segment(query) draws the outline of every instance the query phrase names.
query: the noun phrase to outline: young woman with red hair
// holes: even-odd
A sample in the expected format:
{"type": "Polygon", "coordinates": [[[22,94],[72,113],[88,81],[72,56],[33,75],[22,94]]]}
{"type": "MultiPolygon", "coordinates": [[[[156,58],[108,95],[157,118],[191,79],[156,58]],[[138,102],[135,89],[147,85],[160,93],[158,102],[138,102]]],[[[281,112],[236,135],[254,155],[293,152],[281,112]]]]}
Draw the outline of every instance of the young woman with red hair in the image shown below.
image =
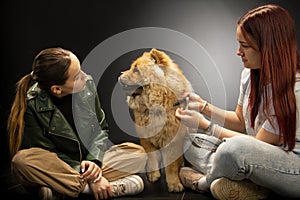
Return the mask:
{"type": "Polygon", "coordinates": [[[277,5],[264,5],[251,10],[241,17],[237,25],[237,39],[239,43],[237,54],[241,58],[245,68],[242,72],[241,76],[240,93],[237,106],[235,111],[225,111],[208,103],[196,94],[187,94],[183,97],[189,97],[189,110],[177,110],[176,115],[182,122],[191,127],[202,129],[204,134],[194,133],[186,137],[184,148],[186,159],[192,164],[194,169],[187,167],[183,167],[180,172],[181,180],[185,186],[201,192],[210,191],[216,199],[260,199],[267,198],[271,191],[287,197],[300,197],[300,125],[299,121],[300,95],[300,62],[297,44],[295,24],[289,13],[283,8],[277,5]]]}

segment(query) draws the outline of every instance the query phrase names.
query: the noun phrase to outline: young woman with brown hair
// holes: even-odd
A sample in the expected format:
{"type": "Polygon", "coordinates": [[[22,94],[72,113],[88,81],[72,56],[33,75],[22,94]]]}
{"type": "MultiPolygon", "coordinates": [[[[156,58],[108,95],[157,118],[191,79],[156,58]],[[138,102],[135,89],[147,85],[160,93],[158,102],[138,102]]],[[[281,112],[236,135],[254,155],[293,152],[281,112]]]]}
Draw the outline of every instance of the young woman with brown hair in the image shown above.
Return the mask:
{"type": "Polygon", "coordinates": [[[81,193],[92,194],[97,199],[106,199],[119,196],[136,194],[142,191],[144,187],[142,179],[136,173],[144,171],[147,157],[143,148],[139,145],[127,142],[107,148],[108,126],[105,119],[105,114],[102,109],[98,97],[97,90],[92,77],[82,72],[79,60],[71,51],[60,48],[48,48],[41,51],[34,59],[31,73],[24,76],[17,84],[17,90],[8,121],[9,147],[12,159],[12,170],[17,179],[26,189],[39,195],[41,199],[56,199],[63,196],[77,197],[81,193]]]}

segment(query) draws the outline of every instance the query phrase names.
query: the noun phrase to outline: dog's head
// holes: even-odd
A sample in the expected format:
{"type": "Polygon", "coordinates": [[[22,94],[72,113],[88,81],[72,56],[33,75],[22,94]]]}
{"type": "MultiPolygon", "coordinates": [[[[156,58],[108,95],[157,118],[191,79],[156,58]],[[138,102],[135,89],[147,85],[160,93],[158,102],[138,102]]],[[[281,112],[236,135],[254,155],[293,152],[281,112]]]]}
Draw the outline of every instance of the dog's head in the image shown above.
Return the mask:
{"type": "Polygon", "coordinates": [[[157,84],[162,85],[166,87],[170,87],[168,80],[170,80],[169,74],[176,74],[175,78],[180,74],[182,75],[182,73],[177,66],[167,54],[163,52],[156,49],[152,49],[148,52],[145,52],[138,58],[132,63],[130,69],[123,72],[119,77],[119,83],[127,93],[128,96],[132,96],[139,95],[142,91],[144,86],[147,86],[153,84],[157,84]]]}

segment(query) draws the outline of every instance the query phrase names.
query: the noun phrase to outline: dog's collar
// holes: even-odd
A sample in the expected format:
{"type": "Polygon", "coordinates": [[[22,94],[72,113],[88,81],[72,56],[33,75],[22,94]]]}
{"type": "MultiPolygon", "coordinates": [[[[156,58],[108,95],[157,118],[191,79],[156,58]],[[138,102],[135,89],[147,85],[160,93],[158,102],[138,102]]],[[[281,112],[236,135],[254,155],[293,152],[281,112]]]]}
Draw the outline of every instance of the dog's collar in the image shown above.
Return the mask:
{"type": "Polygon", "coordinates": [[[131,94],[130,96],[134,97],[135,98],[137,96],[141,95],[143,90],[143,88],[144,87],[140,86],[134,90],[131,94]]]}

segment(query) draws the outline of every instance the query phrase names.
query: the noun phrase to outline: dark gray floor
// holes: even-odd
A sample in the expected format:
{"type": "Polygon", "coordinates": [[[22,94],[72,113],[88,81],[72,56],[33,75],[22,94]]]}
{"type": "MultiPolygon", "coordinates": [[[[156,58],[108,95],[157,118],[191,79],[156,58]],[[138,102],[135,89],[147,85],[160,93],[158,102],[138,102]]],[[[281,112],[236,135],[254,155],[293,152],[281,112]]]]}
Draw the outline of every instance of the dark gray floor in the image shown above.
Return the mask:
{"type": "MultiPolygon", "coordinates": [[[[205,200],[210,200],[214,199],[211,194],[203,194],[192,191],[187,188],[184,192],[178,193],[169,193],[167,189],[166,183],[164,180],[164,174],[158,182],[154,183],[150,183],[146,178],[145,174],[141,174],[145,184],[145,187],[143,192],[137,195],[117,198],[115,199],[119,199],[126,200],[124,199],[133,200],[194,200],[198,199],[205,200]]],[[[3,165],[6,166],[2,171],[1,169],[1,190],[5,190],[1,193],[6,195],[2,195],[1,199],[15,200],[19,199],[22,200],[37,200],[34,196],[25,191],[21,185],[17,183],[15,179],[11,174],[8,165],[3,165]]],[[[288,200],[288,198],[283,197],[273,194],[267,199],[274,200],[288,200]]],[[[89,196],[81,195],[75,200],[87,200],[94,199],[89,196]]]]}

